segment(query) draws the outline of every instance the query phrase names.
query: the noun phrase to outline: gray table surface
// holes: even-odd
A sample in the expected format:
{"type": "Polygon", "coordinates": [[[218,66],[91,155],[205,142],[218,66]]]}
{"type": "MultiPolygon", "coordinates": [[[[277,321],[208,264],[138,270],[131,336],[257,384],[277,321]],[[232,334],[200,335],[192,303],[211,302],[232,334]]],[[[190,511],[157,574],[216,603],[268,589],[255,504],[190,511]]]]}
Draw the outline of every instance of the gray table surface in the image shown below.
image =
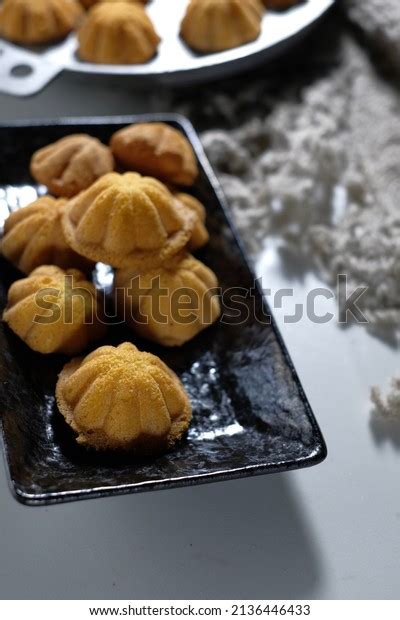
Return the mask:
{"type": "MultiPolygon", "coordinates": [[[[397,598],[399,594],[400,554],[399,437],[379,435],[369,423],[368,385],[385,381],[397,366],[398,353],[368,336],[363,329],[339,330],[335,324],[316,325],[305,322],[295,326],[280,325],[328,444],[330,454],[326,463],[309,470],[212,485],[43,508],[28,508],[17,504],[8,490],[3,467],[0,463],[0,596],[4,598],[303,598],[397,598]]],[[[34,117],[124,114],[145,111],[162,111],[158,95],[139,95],[131,85],[65,74],[56,80],[38,97],[23,100],[0,95],[0,120],[34,117]]],[[[285,276],[261,258],[257,271],[275,285],[285,286],[285,276]]],[[[295,292],[299,300],[312,282],[305,281],[295,292]]]]}

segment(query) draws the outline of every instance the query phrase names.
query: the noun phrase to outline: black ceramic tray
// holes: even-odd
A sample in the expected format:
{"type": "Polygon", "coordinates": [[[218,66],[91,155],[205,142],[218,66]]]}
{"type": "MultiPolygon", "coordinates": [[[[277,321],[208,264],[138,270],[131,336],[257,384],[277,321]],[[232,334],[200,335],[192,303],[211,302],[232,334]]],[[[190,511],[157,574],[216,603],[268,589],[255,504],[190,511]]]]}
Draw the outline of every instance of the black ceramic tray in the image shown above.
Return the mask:
{"type": "MultiPolygon", "coordinates": [[[[264,316],[270,312],[257,289],[242,302],[241,324],[226,307],[224,322],[210,328],[182,348],[170,350],[135,340],[138,346],[156,353],[178,373],[186,387],[193,403],[194,419],[188,436],[176,450],[154,460],[138,461],[91,453],[78,446],[55,406],[54,391],[57,374],[65,362],[64,357],[48,357],[33,353],[1,323],[0,330],[0,409],[4,451],[11,488],[17,499],[24,503],[36,505],[182,486],[296,469],[317,464],[326,457],[326,447],[289,356],[273,321],[269,326],[264,316]]],[[[254,288],[254,277],[247,263],[231,223],[224,197],[193,128],[185,119],[172,115],[160,117],[135,117],[63,120],[37,123],[26,122],[0,127],[0,224],[10,210],[33,199],[37,190],[28,173],[30,156],[36,149],[70,133],[87,132],[107,142],[114,130],[136,121],[163,120],[181,129],[190,139],[199,159],[201,174],[194,192],[207,206],[211,244],[198,255],[218,274],[226,299],[233,300],[229,290],[236,286],[248,291],[254,288]]],[[[0,309],[5,306],[8,285],[21,275],[0,258],[0,309]]],[[[111,329],[108,342],[115,343],[132,338],[132,332],[120,327],[111,329]]]]}

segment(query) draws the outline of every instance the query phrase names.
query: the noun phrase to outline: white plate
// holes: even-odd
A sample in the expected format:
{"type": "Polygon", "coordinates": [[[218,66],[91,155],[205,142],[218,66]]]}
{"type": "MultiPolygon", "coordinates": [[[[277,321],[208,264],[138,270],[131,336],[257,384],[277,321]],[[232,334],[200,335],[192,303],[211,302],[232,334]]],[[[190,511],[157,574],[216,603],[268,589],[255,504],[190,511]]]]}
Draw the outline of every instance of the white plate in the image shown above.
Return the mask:
{"type": "Polygon", "coordinates": [[[61,43],[38,51],[15,46],[0,39],[0,91],[21,96],[31,95],[39,91],[60,72],[64,70],[94,74],[130,76],[143,81],[173,84],[185,84],[216,79],[251,68],[274,57],[292,43],[323,15],[333,5],[335,0],[310,0],[284,12],[266,12],[263,20],[262,33],[256,41],[228,51],[204,55],[195,54],[182,41],[179,36],[180,24],[189,0],[153,0],[148,6],[148,11],[162,40],[156,57],[147,63],[139,65],[99,65],[80,61],[76,54],[77,44],[75,34],[71,35],[61,43]]]}

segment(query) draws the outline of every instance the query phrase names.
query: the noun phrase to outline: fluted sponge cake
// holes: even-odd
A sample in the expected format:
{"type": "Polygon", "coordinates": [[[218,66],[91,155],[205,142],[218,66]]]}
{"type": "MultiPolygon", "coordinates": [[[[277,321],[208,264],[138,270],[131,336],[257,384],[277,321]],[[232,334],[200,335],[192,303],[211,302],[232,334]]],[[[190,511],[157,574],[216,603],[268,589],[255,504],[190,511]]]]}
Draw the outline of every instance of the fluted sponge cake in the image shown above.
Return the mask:
{"type": "Polygon", "coordinates": [[[82,14],[83,10],[78,0],[5,0],[0,6],[0,35],[13,42],[27,45],[51,43],[67,35],[74,28],[82,14]]]}
{"type": "Polygon", "coordinates": [[[195,216],[195,223],[191,237],[188,244],[188,248],[193,251],[196,251],[208,243],[209,239],[209,234],[205,225],[206,219],[206,211],[204,205],[197,199],[191,195],[183,192],[176,192],[175,196],[183,205],[187,209],[195,216]]]}
{"type": "Polygon", "coordinates": [[[61,223],[67,200],[58,199],[48,196],[43,196],[27,206],[11,213],[5,222],[3,237],[0,242],[0,252],[21,271],[28,274],[40,265],[54,265],[64,268],[77,268],[87,272],[93,264],[72,250],[66,241],[61,223]]]}
{"type": "Polygon", "coordinates": [[[3,319],[8,325],[31,349],[44,354],[57,353],[75,354],[84,351],[90,342],[103,336],[105,328],[101,320],[101,309],[94,286],[86,280],[84,275],[77,270],[63,270],[57,267],[46,265],[35,269],[28,277],[14,282],[8,292],[8,302],[3,314],[3,319]]]}
{"type": "Polygon", "coordinates": [[[114,2],[101,2],[93,6],[87,14],[78,32],[78,40],[79,44],[78,53],[82,60],[95,63],[114,64],[135,64],[147,62],[155,55],[160,39],[150,18],[141,3],[133,3],[121,1],[114,2]]]}
{"type": "Polygon", "coordinates": [[[124,313],[125,321],[141,336],[147,338],[165,346],[180,346],[192,339],[200,332],[215,322],[220,316],[220,305],[217,293],[218,281],[214,273],[200,261],[187,253],[164,263],[160,268],[139,273],[129,268],[117,271],[115,277],[115,295],[120,314],[124,313]]]}
{"type": "Polygon", "coordinates": [[[122,449],[141,454],[152,454],[172,447],[188,429],[191,419],[191,405],[183,386],[175,374],[157,357],[151,354],[139,351],[133,344],[125,343],[117,347],[107,346],[98,349],[83,359],[74,359],[66,365],[60,374],[56,389],[58,407],[67,422],[77,434],[77,443],[100,450],[122,449]]]}
{"type": "MultiPolygon", "coordinates": [[[[100,2],[111,2],[122,1],[120,0],[80,0],[82,5],[87,9],[100,2]]],[[[140,3],[144,5],[146,5],[148,1],[149,0],[124,0],[127,2],[131,2],[140,3]]]]}
{"type": "Polygon", "coordinates": [[[87,188],[100,177],[114,169],[114,160],[109,148],[103,144],[97,139],[85,134],[74,134],[63,138],[35,152],[31,160],[30,169],[32,175],[38,182],[47,186],[50,192],[56,196],[67,197],[72,197],[87,188]]]}
{"type": "Polygon", "coordinates": [[[154,123],[140,123],[128,126],[113,134],[110,145],[113,153],[117,160],[128,169],[155,177],[165,182],[180,185],[192,185],[199,174],[195,155],[192,146],[185,136],[167,123],[154,123]]]}
{"type": "Polygon", "coordinates": [[[222,51],[236,47],[255,40],[260,34],[262,17],[264,10],[261,0],[191,0],[188,6],[181,25],[181,35],[185,42],[194,50],[205,53],[222,51]]]}
{"type": "Polygon", "coordinates": [[[116,174],[111,173],[101,178],[88,189],[77,196],[68,203],[63,219],[63,228],[68,242],[75,251],[90,259],[110,264],[114,267],[125,267],[133,264],[141,267],[160,263],[179,252],[189,242],[195,222],[192,214],[177,201],[165,185],[155,179],[135,173],[116,174]]]}

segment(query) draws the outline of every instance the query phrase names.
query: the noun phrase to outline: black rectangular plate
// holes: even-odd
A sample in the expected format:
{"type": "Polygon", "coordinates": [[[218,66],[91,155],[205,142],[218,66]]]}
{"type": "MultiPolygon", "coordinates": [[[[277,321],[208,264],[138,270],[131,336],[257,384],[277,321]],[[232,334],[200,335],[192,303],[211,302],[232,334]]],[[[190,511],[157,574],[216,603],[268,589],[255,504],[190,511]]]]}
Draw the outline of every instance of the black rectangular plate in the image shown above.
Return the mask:
{"type": "MultiPolygon", "coordinates": [[[[227,310],[225,321],[207,330],[182,348],[170,350],[135,340],[139,347],[157,354],[181,377],[193,403],[194,419],[187,438],[172,452],[152,460],[136,461],[132,459],[91,453],[78,446],[56,407],[54,397],[55,379],[67,359],[61,356],[42,356],[31,351],[1,323],[0,330],[0,387],[1,421],[4,449],[11,488],[17,499],[26,504],[36,505],[182,486],[296,469],[317,464],[327,456],[325,444],[289,356],[274,322],[266,324],[267,305],[257,287],[242,305],[242,322],[232,321],[227,310]]],[[[254,278],[229,218],[226,202],[192,125],[182,117],[172,115],[59,120],[36,123],[28,121],[0,127],[0,218],[36,187],[29,175],[29,162],[33,151],[70,133],[90,133],[107,143],[112,133],[121,127],[134,122],[164,121],[182,130],[190,140],[198,157],[201,173],[193,192],[207,205],[211,242],[198,256],[215,271],[225,294],[235,286],[250,291],[254,286],[254,278]]],[[[0,311],[4,308],[9,284],[21,275],[0,258],[0,311]]],[[[112,328],[107,341],[114,344],[134,337],[126,328],[112,328]]]]}

